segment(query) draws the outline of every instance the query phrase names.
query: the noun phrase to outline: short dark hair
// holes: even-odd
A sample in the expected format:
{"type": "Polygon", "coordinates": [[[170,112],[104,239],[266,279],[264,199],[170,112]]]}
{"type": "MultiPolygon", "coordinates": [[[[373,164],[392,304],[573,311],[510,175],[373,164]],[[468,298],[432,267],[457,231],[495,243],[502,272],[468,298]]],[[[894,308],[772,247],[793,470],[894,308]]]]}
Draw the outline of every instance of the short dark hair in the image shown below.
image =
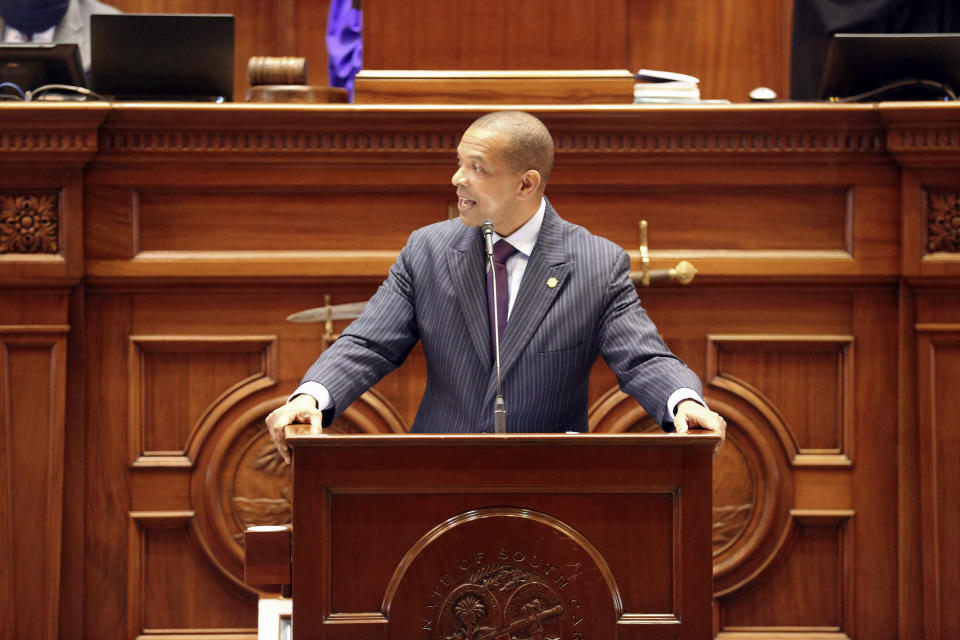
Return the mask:
{"type": "Polygon", "coordinates": [[[541,176],[541,188],[545,185],[551,172],[554,160],[554,145],[552,137],[545,125],[536,117],[528,113],[520,111],[499,111],[484,115],[472,123],[470,128],[477,128],[502,132],[507,134],[508,144],[506,151],[508,161],[521,171],[532,169],[537,170],[541,176]]]}

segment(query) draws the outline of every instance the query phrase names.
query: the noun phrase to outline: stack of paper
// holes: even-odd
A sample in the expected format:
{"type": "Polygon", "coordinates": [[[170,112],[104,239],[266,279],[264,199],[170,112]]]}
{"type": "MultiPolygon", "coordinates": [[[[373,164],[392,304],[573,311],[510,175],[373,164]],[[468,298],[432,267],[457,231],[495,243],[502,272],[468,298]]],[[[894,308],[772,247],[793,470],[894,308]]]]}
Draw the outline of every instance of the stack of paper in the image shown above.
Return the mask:
{"type": "Polygon", "coordinates": [[[698,78],[684,74],[672,72],[642,69],[635,75],[634,96],[634,103],[697,103],[701,102],[698,78]]]}

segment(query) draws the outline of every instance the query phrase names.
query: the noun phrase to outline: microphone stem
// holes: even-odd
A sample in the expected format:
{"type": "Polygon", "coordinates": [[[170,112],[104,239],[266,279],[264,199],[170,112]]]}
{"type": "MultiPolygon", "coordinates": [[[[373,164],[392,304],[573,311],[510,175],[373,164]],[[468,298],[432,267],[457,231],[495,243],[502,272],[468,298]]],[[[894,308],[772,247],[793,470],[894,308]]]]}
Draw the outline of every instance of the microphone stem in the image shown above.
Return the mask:
{"type": "Polygon", "coordinates": [[[494,425],[494,432],[501,434],[506,433],[506,410],[501,388],[501,370],[499,340],[499,334],[500,330],[497,309],[499,309],[497,297],[496,275],[492,245],[492,224],[485,220],[483,227],[485,239],[486,251],[491,272],[492,295],[494,315],[494,348],[496,383],[496,394],[493,419],[494,425]]]}
{"type": "MultiPolygon", "coordinates": [[[[501,369],[499,339],[499,321],[495,311],[494,327],[494,347],[496,382],[496,396],[494,404],[494,433],[506,433],[506,416],[505,403],[502,395],[501,384],[501,369]]],[[[492,254],[489,257],[490,266],[492,273],[493,295],[493,304],[495,310],[499,308],[498,305],[496,285],[496,274],[494,270],[494,262],[492,254]]]]}

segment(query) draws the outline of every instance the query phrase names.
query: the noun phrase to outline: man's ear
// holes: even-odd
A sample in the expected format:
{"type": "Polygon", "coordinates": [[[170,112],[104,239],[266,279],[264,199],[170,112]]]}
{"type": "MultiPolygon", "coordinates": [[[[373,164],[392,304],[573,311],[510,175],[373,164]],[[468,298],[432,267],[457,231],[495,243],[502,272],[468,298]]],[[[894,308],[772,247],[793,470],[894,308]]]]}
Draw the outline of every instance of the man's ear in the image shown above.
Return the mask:
{"type": "Polygon", "coordinates": [[[529,169],[521,174],[521,181],[518,195],[522,198],[532,197],[538,194],[542,179],[540,174],[537,170],[529,169]]]}

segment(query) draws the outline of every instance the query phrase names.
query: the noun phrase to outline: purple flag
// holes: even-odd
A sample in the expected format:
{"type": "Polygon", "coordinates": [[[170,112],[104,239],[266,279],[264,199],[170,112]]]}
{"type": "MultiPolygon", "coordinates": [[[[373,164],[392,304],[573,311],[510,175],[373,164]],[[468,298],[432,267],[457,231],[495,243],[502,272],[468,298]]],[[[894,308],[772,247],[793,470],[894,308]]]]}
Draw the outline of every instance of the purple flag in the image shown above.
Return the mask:
{"type": "Polygon", "coordinates": [[[353,7],[360,4],[354,0],[330,0],[326,38],[329,62],[329,77],[331,86],[347,88],[352,102],[354,76],[362,67],[361,9],[353,7]]]}

